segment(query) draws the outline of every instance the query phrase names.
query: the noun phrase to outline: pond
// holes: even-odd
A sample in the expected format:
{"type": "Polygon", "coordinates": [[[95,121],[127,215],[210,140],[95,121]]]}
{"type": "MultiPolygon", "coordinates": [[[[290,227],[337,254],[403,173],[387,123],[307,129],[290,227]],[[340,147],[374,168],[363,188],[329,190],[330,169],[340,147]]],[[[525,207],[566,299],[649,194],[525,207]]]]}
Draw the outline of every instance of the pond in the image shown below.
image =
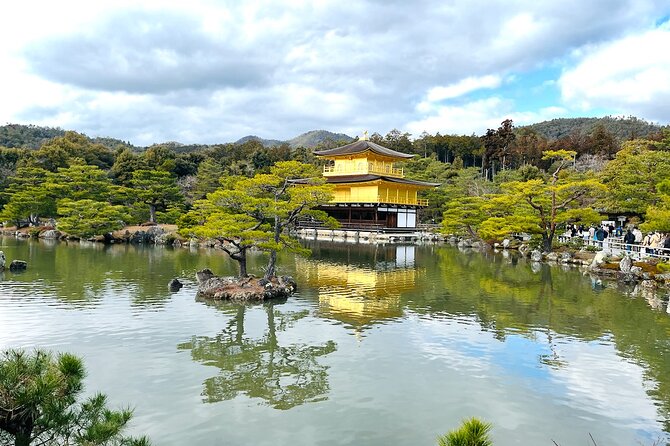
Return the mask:
{"type": "MultiPolygon", "coordinates": [[[[476,416],[492,422],[495,445],[559,445],[590,444],[589,434],[601,445],[650,444],[670,441],[670,323],[664,295],[646,295],[639,290],[600,283],[579,269],[526,263],[509,255],[462,252],[454,247],[317,243],[310,258],[281,255],[279,272],[296,277],[300,292],[283,303],[244,306],[196,301],[195,271],[209,266],[218,275],[234,274],[235,266],[221,251],[116,245],[51,243],[0,238],[0,248],[8,258],[28,260],[28,270],[22,273],[0,272],[0,348],[37,346],[82,355],[88,368],[87,391],[107,393],[113,406],[130,405],[136,409],[131,432],[148,434],[155,445],[436,445],[436,437],[457,426],[464,417],[476,416]],[[179,292],[170,293],[166,283],[176,276],[186,284],[179,292]]],[[[250,271],[260,272],[266,258],[257,253],[250,259],[250,271]]]]}

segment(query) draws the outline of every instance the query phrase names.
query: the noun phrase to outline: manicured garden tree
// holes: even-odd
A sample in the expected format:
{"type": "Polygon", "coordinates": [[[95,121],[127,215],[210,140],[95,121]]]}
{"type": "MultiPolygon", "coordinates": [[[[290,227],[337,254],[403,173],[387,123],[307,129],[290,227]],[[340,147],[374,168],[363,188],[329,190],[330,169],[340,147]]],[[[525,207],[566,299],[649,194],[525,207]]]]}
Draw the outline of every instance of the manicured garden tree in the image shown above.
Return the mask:
{"type": "Polygon", "coordinates": [[[199,200],[194,203],[194,208],[181,218],[178,222],[180,234],[189,237],[193,236],[201,238],[215,239],[222,242],[221,248],[234,260],[238,263],[239,271],[238,275],[240,279],[248,277],[247,264],[247,251],[253,247],[262,248],[271,240],[270,224],[256,219],[250,215],[232,211],[229,206],[230,190],[219,190],[208,195],[206,200],[199,200]]]}
{"type": "Polygon", "coordinates": [[[501,185],[503,193],[499,201],[499,207],[515,210],[506,220],[511,232],[521,232],[528,229],[529,223],[535,222],[535,232],[540,234],[542,238],[542,246],[545,251],[551,251],[554,237],[559,224],[571,221],[580,221],[588,224],[599,221],[601,217],[591,206],[598,193],[604,190],[602,184],[590,174],[581,175],[563,170],[573,162],[576,153],[572,151],[560,150],[556,151],[544,151],[543,160],[555,160],[552,174],[546,179],[534,179],[523,182],[512,182],[501,185]],[[527,206],[519,206],[520,202],[527,206]],[[519,228],[515,229],[517,221],[519,228]]]}
{"type": "Polygon", "coordinates": [[[1,193],[6,197],[7,202],[0,214],[0,220],[14,222],[19,228],[25,220],[30,224],[39,225],[41,217],[55,216],[56,210],[55,195],[46,185],[49,172],[41,168],[27,167],[19,167],[12,178],[9,187],[1,193]]]}
{"type": "Polygon", "coordinates": [[[109,200],[112,187],[112,183],[106,172],[102,170],[97,166],[84,164],[75,164],[66,168],[59,168],[56,173],[52,173],[48,175],[46,186],[53,192],[58,199],[82,200],[86,199],[102,201],[109,200]]]}
{"type": "Polygon", "coordinates": [[[476,196],[466,196],[453,199],[447,203],[447,209],[443,215],[442,224],[441,228],[444,233],[452,235],[466,235],[475,238],[479,238],[477,231],[482,222],[486,220],[487,216],[483,209],[484,198],[476,196]]]}
{"type": "Polygon", "coordinates": [[[97,445],[115,445],[142,446],[149,445],[149,441],[144,437],[136,439],[123,436],[122,432],[132,417],[132,411],[128,409],[116,411],[107,408],[106,395],[96,394],[81,402],[77,401],[82,392],[85,369],[81,359],[71,354],[64,353],[56,355],[40,350],[30,352],[19,350],[8,350],[0,353],[0,443],[21,446],[49,444],[90,446],[97,445]]]}
{"type": "Polygon", "coordinates": [[[156,223],[156,214],[157,210],[165,210],[169,205],[174,204],[182,203],[183,199],[179,188],[173,175],[168,172],[155,170],[138,170],[133,173],[131,182],[134,195],[137,201],[149,206],[150,223],[156,223]]]}
{"type": "Polygon", "coordinates": [[[670,233],[670,180],[666,180],[658,185],[658,190],[660,197],[660,201],[657,205],[648,207],[646,211],[646,217],[645,221],[641,226],[642,229],[646,231],[657,231],[670,233]]]}
{"type": "Polygon", "coordinates": [[[240,266],[240,277],[246,277],[246,252],[252,247],[271,253],[265,273],[265,278],[272,278],[275,274],[277,250],[286,250],[299,253],[308,253],[288,233],[289,228],[301,217],[308,217],[334,224],[325,212],[312,209],[332,199],[332,186],[326,185],[314,166],[292,161],[276,163],[270,170],[270,174],[258,174],[251,178],[239,177],[229,178],[223,187],[208,195],[206,200],[197,201],[194,205],[194,210],[180,220],[180,232],[184,235],[220,239],[223,243],[223,248],[240,266]]]}
{"type": "Polygon", "coordinates": [[[657,189],[657,185],[670,178],[670,148],[662,144],[643,140],[634,140],[623,143],[623,148],[616,154],[616,158],[608,163],[601,175],[601,180],[607,188],[607,193],[602,195],[601,206],[613,213],[633,213],[644,216],[648,207],[658,205],[662,199],[662,193],[657,189]]]}
{"type": "Polygon", "coordinates": [[[444,217],[443,230],[455,233],[475,234],[484,240],[491,241],[499,240],[516,232],[539,234],[542,238],[542,246],[545,251],[551,251],[554,238],[559,225],[569,222],[595,223],[603,218],[591,207],[604,187],[591,173],[580,174],[567,169],[573,159],[575,152],[561,150],[559,151],[545,151],[543,159],[554,161],[551,175],[536,176],[525,181],[509,181],[501,183],[497,192],[471,197],[461,197],[450,201],[444,217]]]}
{"type": "Polygon", "coordinates": [[[295,225],[298,219],[307,217],[317,221],[323,222],[330,226],[334,226],[338,223],[324,212],[314,209],[319,205],[327,203],[332,199],[334,187],[326,183],[319,170],[315,166],[294,161],[283,161],[275,164],[270,170],[270,174],[259,174],[248,180],[242,180],[235,187],[240,191],[245,190],[254,198],[253,211],[259,221],[262,219],[270,222],[272,229],[272,244],[265,246],[270,255],[264,278],[268,279],[275,276],[276,269],[277,251],[282,250],[305,254],[310,253],[298,243],[296,239],[290,236],[288,232],[291,227],[295,225]]]}
{"type": "Polygon", "coordinates": [[[104,235],[124,227],[124,222],[128,221],[129,217],[124,207],[118,205],[114,206],[106,202],[96,201],[88,199],[75,201],[66,199],[58,202],[58,213],[61,217],[58,219],[57,228],[61,231],[73,236],[85,239],[98,235],[104,235]]]}

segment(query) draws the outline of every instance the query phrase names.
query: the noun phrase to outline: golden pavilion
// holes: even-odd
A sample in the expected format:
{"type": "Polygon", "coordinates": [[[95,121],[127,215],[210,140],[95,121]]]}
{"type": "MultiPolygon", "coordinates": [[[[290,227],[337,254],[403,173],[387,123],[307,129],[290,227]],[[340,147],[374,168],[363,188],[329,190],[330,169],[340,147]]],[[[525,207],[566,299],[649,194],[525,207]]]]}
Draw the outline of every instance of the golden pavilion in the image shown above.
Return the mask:
{"type": "Polygon", "coordinates": [[[319,207],[340,222],[344,229],[414,230],[418,223],[417,212],[428,204],[426,199],[418,198],[419,191],[436,187],[440,184],[406,179],[402,168],[397,168],[394,163],[412,158],[414,155],[394,151],[366,139],[362,139],[334,149],[315,151],[315,155],[328,161],[324,168],[323,173],[328,183],[335,185],[334,200],[330,204],[319,207]]]}

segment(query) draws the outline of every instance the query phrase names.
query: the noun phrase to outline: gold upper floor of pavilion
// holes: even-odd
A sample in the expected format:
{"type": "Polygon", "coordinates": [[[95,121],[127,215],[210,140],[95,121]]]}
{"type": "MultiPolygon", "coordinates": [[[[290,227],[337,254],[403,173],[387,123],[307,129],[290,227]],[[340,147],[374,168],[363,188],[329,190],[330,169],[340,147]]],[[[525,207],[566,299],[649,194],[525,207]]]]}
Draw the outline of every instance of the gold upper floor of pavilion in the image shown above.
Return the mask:
{"type": "Polygon", "coordinates": [[[332,162],[324,167],[323,175],[327,177],[350,175],[362,175],[375,174],[390,177],[404,178],[404,172],[403,168],[396,168],[394,162],[410,159],[414,156],[389,149],[367,140],[360,140],[334,149],[315,151],[316,155],[332,162]]]}

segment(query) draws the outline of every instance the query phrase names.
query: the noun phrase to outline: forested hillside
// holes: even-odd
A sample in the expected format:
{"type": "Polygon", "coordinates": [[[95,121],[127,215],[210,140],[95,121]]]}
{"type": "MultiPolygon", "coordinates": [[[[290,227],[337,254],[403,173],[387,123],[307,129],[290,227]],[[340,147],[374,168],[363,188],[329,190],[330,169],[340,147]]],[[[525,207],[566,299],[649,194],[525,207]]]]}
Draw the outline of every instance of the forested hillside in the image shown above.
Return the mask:
{"type": "Polygon", "coordinates": [[[49,140],[56,137],[64,135],[65,131],[59,128],[43,127],[31,125],[8,124],[0,127],[0,147],[17,148],[29,148],[36,149],[49,140]]]}
{"type": "MultiPolygon", "coordinates": [[[[619,145],[626,140],[651,137],[660,134],[663,129],[669,127],[655,124],[633,117],[622,118],[612,117],[602,118],[561,118],[515,128],[516,133],[520,136],[534,134],[550,143],[558,140],[587,138],[596,135],[606,135],[619,145]]],[[[292,149],[303,148],[311,149],[337,146],[351,142],[355,139],[343,133],[335,133],[324,130],[313,130],[285,141],[262,138],[251,134],[235,141],[237,145],[253,142],[268,148],[286,145],[292,149]]],[[[0,127],[0,147],[37,149],[49,140],[66,134],[64,129],[29,125],[9,124],[0,127]]],[[[183,144],[179,142],[170,141],[166,142],[157,142],[151,146],[165,147],[177,153],[186,153],[209,149],[227,143],[223,141],[218,144],[183,144]]],[[[91,142],[113,150],[120,148],[128,148],[135,151],[141,151],[149,148],[133,146],[130,142],[108,137],[92,137],[91,142]]],[[[424,135],[412,135],[393,129],[387,136],[391,141],[406,138],[408,148],[411,140],[422,141],[421,147],[427,147],[424,135]]],[[[380,141],[384,139],[376,132],[371,139],[380,141]]],[[[449,154],[443,153],[439,158],[449,161],[449,154]]]]}
{"type": "Polygon", "coordinates": [[[239,139],[234,143],[239,144],[243,144],[249,141],[256,141],[262,144],[263,146],[268,147],[278,146],[278,145],[282,144],[282,141],[273,139],[264,139],[259,137],[255,135],[249,135],[239,139]]]}
{"type": "Polygon", "coordinates": [[[620,140],[625,140],[639,138],[644,138],[660,132],[663,127],[632,116],[625,118],[607,116],[602,118],[563,118],[555,119],[521,127],[529,129],[549,140],[555,140],[567,137],[573,134],[588,135],[592,134],[596,128],[601,127],[620,140]]]}
{"type": "Polygon", "coordinates": [[[289,140],[287,142],[291,148],[302,147],[313,148],[326,145],[331,145],[335,143],[339,145],[345,144],[351,142],[354,138],[342,133],[335,133],[323,130],[314,130],[300,135],[289,140]]]}
{"type": "MultiPolygon", "coordinates": [[[[610,215],[627,215],[644,222],[648,230],[670,231],[670,129],[666,128],[643,139],[623,140],[599,122],[586,134],[575,132],[558,139],[547,139],[532,127],[516,128],[511,120],[504,120],[497,129],[490,129],[483,135],[447,135],[422,133],[418,138],[394,128],[385,135],[372,133],[370,140],[397,151],[416,154],[415,158],[401,164],[407,178],[440,183],[440,187],[424,192],[430,204],[421,214],[424,221],[445,221],[445,231],[495,240],[514,232],[541,234],[545,249],[550,249],[556,229],[567,222],[589,224],[610,215]]],[[[0,147],[0,221],[12,226],[39,225],[53,218],[64,232],[81,237],[104,234],[122,225],[147,222],[193,224],[187,216],[214,192],[230,186],[229,181],[268,172],[281,161],[297,161],[318,169],[324,161],[315,157],[311,147],[291,147],[288,142],[266,148],[258,138],[249,138],[245,142],[209,145],[185,145],[175,142],[156,144],[141,150],[135,150],[122,141],[111,140],[110,147],[79,133],[67,131],[36,148],[29,144],[24,148],[0,147]]],[[[332,139],[344,135],[317,133],[302,135],[304,144],[319,142],[317,147],[334,147],[347,141],[332,139]]],[[[14,127],[14,135],[30,133],[14,127]]],[[[39,135],[37,128],[29,127],[33,135],[39,135]]]]}

